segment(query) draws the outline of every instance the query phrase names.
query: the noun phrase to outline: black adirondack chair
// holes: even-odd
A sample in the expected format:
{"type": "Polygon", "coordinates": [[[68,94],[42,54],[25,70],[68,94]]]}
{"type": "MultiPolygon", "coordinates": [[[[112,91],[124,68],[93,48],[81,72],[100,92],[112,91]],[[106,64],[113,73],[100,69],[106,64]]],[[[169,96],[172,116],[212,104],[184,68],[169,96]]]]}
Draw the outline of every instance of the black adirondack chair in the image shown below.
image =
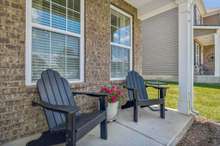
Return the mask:
{"type": "Polygon", "coordinates": [[[75,146],[77,141],[100,123],[101,138],[107,140],[107,132],[106,99],[105,101],[106,94],[86,93],[76,92],[72,92],[68,83],[67,80],[61,77],[58,72],[49,69],[43,72],[40,79],[37,83],[37,87],[40,95],[40,101],[33,101],[33,106],[39,106],[43,107],[44,113],[45,113],[49,129],[49,130],[43,133],[39,139],[29,142],[26,146],[49,146],[66,142],[66,146],[75,146]],[[78,108],[73,98],[77,95],[86,95],[92,97],[98,97],[100,104],[100,110],[96,112],[92,113],[80,113],[78,108]]]}
{"type": "Polygon", "coordinates": [[[165,98],[167,87],[163,86],[155,85],[151,85],[152,88],[153,87],[159,90],[159,95],[158,99],[149,100],[146,88],[150,86],[146,85],[142,76],[141,76],[135,71],[130,71],[127,76],[126,79],[126,84],[125,86],[128,90],[128,94],[129,100],[126,104],[122,106],[122,109],[133,107],[134,108],[133,119],[136,122],[138,122],[138,107],[140,106],[142,107],[156,105],[160,105],[160,116],[161,118],[165,118],[165,98]]]}

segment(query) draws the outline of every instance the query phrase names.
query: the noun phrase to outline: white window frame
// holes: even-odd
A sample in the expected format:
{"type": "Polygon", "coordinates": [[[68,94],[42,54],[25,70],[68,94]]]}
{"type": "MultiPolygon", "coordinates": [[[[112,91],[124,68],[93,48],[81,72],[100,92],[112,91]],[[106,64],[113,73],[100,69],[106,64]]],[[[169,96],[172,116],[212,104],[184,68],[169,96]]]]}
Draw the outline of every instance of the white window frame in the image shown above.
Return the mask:
{"type": "MultiPolygon", "coordinates": [[[[112,40],[110,44],[111,46],[112,49],[112,45],[117,47],[126,48],[130,50],[130,72],[133,68],[133,16],[129,14],[117,7],[113,5],[111,5],[111,9],[112,9],[130,18],[131,26],[130,30],[131,32],[131,40],[130,44],[131,42],[130,46],[120,44],[116,43],[113,43],[112,40]]],[[[117,78],[112,78],[111,73],[112,75],[111,64],[110,66],[110,80],[113,81],[119,81],[127,79],[125,78],[127,77],[117,78]]],[[[112,60],[109,61],[112,63],[112,60]]],[[[110,26],[111,28],[111,24],[110,22],[110,26]]],[[[110,60],[112,57],[111,55],[110,60]]],[[[112,56],[112,53],[111,54],[112,56]]]]}
{"type": "Polygon", "coordinates": [[[203,19],[198,8],[196,6],[196,25],[202,25],[203,23],[203,19]]]}
{"type": "Polygon", "coordinates": [[[200,53],[201,45],[200,44],[196,42],[196,49],[195,53],[197,53],[195,55],[196,59],[196,63],[194,64],[199,65],[201,64],[200,59],[200,53]]]}
{"type": "Polygon", "coordinates": [[[42,30],[46,30],[50,32],[55,32],[60,33],[64,35],[69,35],[71,36],[80,38],[80,79],[78,80],[69,80],[70,83],[80,83],[84,82],[84,0],[80,0],[80,34],[74,33],[67,31],[49,27],[42,25],[34,23],[32,23],[32,0],[26,0],[26,40],[25,59],[25,84],[28,86],[36,85],[36,82],[32,82],[32,28],[38,28],[42,30]]]}

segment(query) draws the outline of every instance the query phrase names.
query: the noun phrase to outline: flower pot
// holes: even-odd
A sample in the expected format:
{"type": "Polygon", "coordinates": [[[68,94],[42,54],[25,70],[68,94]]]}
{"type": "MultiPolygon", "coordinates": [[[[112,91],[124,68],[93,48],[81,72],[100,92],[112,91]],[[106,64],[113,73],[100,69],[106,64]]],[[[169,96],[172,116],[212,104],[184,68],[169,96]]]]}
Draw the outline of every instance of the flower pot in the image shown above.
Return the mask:
{"type": "Polygon", "coordinates": [[[107,119],[109,122],[114,121],[116,116],[118,112],[119,101],[118,101],[114,103],[108,103],[107,112],[107,119]]]}

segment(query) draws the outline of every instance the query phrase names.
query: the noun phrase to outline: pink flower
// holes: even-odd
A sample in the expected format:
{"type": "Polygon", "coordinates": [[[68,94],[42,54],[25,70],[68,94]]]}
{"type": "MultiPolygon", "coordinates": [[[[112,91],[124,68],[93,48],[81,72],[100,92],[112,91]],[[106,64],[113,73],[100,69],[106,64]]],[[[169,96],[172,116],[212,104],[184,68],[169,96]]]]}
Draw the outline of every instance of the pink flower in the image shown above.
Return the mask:
{"type": "Polygon", "coordinates": [[[105,92],[106,91],[106,87],[104,86],[102,86],[101,89],[102,92],[105,92]]]}
{"type": "Polygon", "coordinates": [[[104,86],[104,87],[101,88],[102,92],[109,93],[109,88],[104,86]]]}
{"type": "Polygon", "coordinates": [[[112,103],[115,103],[117,101],[117,97],[116,96],[112,96],[112,103]]]}
{"type": "Polygon", "coordinates": [[[117,86],[114,85],[113,84],[112,89],[117,89],[117,86]]]}
{"type": "Polygon", "coordinates": [[[113,90],[111,89],[109,89],[108,93],[111,94],[113,94],[113,90]]]}
{"type": "Polygon", "coordinates": [[[115,85],[109,86],[104,86],[106,85],[100,87],[100,92],[103,93],[107,93],[109,94],[108,98],[108,102],[113,103],[117,102],[117,101],[121,99],[119,98],[123,98],[123,93],[121,89],[115,85]]]}

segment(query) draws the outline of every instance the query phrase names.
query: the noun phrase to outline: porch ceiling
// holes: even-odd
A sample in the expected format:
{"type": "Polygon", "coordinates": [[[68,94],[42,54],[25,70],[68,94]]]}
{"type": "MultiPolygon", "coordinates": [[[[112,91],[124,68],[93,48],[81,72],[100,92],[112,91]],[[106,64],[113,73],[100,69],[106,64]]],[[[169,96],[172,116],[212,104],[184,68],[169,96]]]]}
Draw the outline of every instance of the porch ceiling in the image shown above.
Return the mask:
{"type": "Polygon", "coordinates": [[[197,37],[207,35],[213,34],[217,33],[217,29],[194,29],[194,37],[197,37]]]}
{"type": "Polygon", "coordinates": [[[149,3],[150,2],[155,1],[153,0],[124,0],[131,4],[137,8],[138,8],[149,3]]]}
{"type": "Polygon", "coordinates": [[[214,36],[218,31],[220,28],[219,26],[194,26],[194,38],[198,40],[202,45],[206,46],[210,45],[214,45],[215,44],[215,40],[214,36]]]}
{"type": "Polygon", "coordinates": [[[201,44],[205,46],[214,45],[214,34],[207,34],[209,35],[205,35],[196,37],[197,40],[201,43],[203,43],[201,44]]]}
{"type": "Polygon", "coordinates": [[[177,6],[175,2],[175,0],[124,0],[129,3],[138,9],[138,17],[142,20],[143,20],[158,14],[161,13],[166,10],[169,9],[173,8],[177,6]]]}

